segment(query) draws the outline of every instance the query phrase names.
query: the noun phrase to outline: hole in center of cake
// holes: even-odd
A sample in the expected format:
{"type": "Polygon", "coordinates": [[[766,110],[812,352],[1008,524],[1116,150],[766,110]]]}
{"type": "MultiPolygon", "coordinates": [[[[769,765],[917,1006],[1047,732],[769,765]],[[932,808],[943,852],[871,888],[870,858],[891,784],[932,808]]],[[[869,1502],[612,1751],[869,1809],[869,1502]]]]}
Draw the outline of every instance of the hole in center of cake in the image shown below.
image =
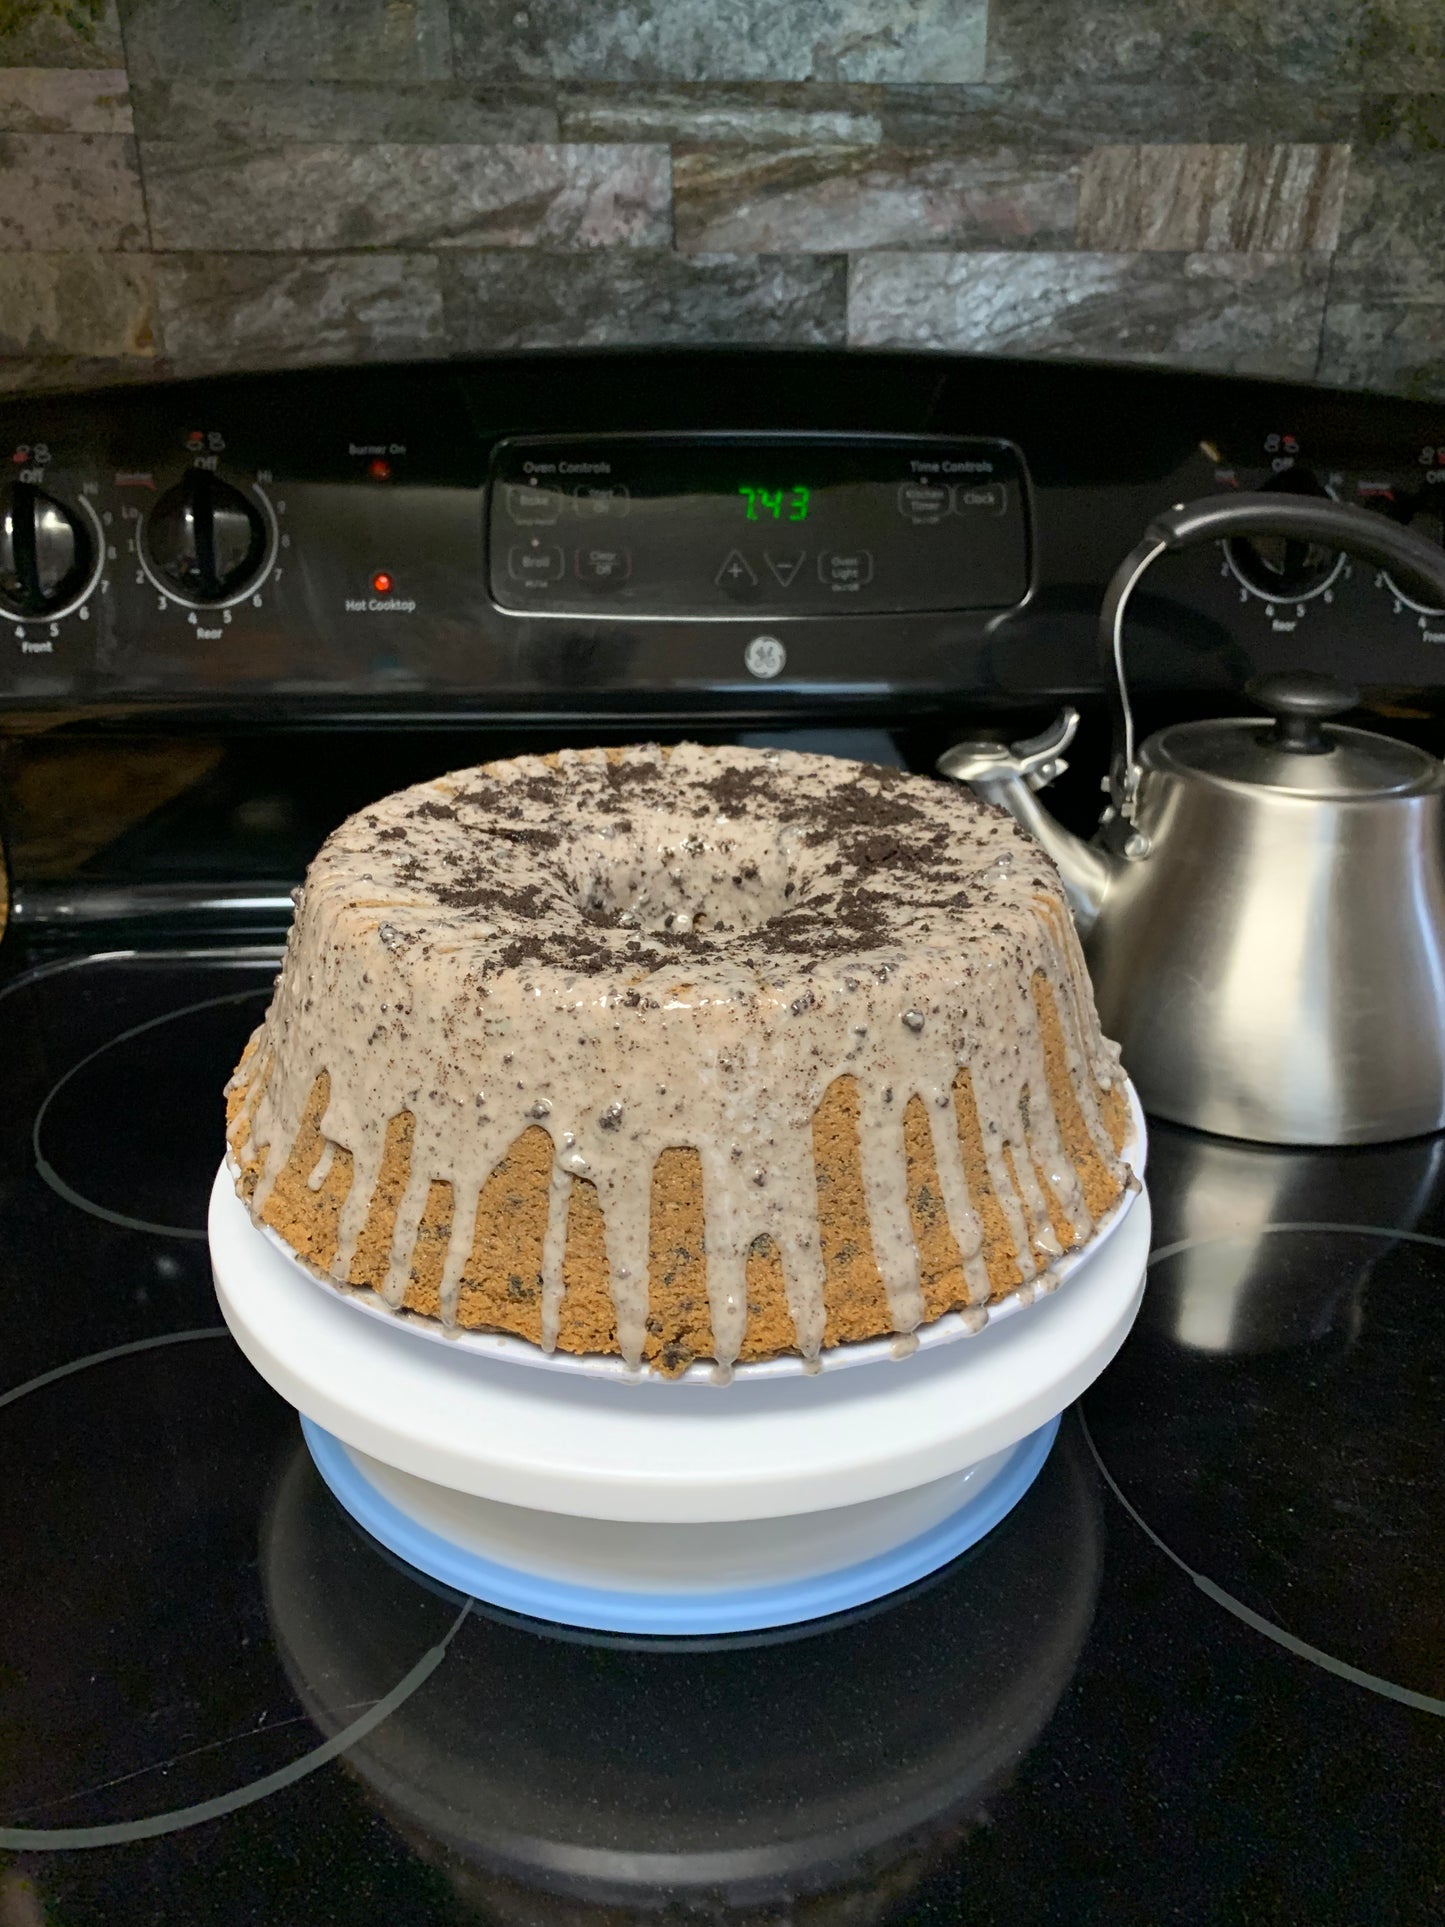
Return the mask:
{"type": "Polygon", "coordinates": [[[675,818],[649,824],[639,819],[624,831],[579,837],[571,846],[571,885],[586,920],[660,936],[692,934],[720,939],[759,930],[799,901],[796,856],[791,850],[757,835],[747,835],[730,826],[727,835],[678,834],[675,818]]]}

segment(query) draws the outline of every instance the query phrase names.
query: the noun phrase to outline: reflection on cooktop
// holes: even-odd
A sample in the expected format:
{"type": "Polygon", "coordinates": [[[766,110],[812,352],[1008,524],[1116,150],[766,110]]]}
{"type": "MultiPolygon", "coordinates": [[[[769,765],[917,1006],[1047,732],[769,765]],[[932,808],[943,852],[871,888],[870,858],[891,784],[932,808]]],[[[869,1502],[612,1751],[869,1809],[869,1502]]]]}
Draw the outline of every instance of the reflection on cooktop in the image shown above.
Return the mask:
{"type": "MultiPolygon", "coordinates": [[[[1071,1429],[1016,1512],[981,1545],[883,1612],[819,1625],[785,1641],[740,1636],[706,1643],[554,1637],[475,1608],[433,1683],[346,1754],[346,1766],[406,1837],[440,1851],[458,1893],[510,1917],[525,1890],[568,1897],[579,1920],[645,1904],[657,1890],[713,1919],[810,1897],[809,1919],[872,1920],[922,1874],[937,1847],[962,1835],[1050,1717],[1071,1676],[1094,1610],[1102,1556],[1096,1480],[1071,1429]]],[[[385,1561],[339,1511],[299,1446],[277,1487],[262,1529],[263,1569],[274,1641],[297,1695],[323,1733],[337,1730],[374,1680],[409,1664],[407,1616],[396,1608],[415,1588],[414,1577],[385,1561]]]]}
{"type": "MultiPolygon", "coordinates": [[[[1435,1346],[1419,1342],[1438,1315],[1444,1238],[1422,1243],[1420,1233],[1262,1228],[1226,1241],[1249,1249],[1249,1301],[1269,1307],[1271,1327],[1295,1338],[1288,1346],[1197,1356],[1190,1326],[1160,1329],[1161,1318],[1179,1302],[1161,1291],[1146,1327],[1113,1369],[1094,1426],[1100,1457],[1150,1530],[1192,1568],[1298,1639],[1383,1680],[1445,1703],[1445,1654],[1438,1639],[1440,1522],[1445,1496],[1439,1441],[1445,1434],[1445,1367],[1435,1346]]],[[[1150,1279],[1192,1259],[1196,1247],[1183,1246],[1156,1257],[1150,1279]]]]}
{"type": "Polygon", "coordinates": [[[64,1200],[105,1220],[137,1230],[188,1238],[205,1237],[204,1203],[215,1165],[215,1138],[194,1126],[217,1106],[216,1062],[239,1057],[238,1028],[242,1040],[264,1015],[270,987],[231,992],[151,1018],[111,1037],[67,1070],[42,1100],[31,1130],[38,1172],[64,1200]],[[105,1133],[104,1157],[96,1157],[97,1137],[105,1133]],[[163,1084],[157,1090],[157,1062],[164,1063],[163,1084]],[[168,1210],[187,1222],[171,1222],[163,1216],[168,1210]],[[192,1208],[177,1212],[178,1197],[192,1208]]]}
{"type": "Polygon", "coordinates": [[[1441,1140],[1341,1154],[1261,1151],[1155,1125],[1150,1159],[1157,1253],[1139,1327],[1086,1402],[1098,1459],[1145,1529],[1108,1493],[1072,1422],[1037,1486],[1001,1529],[927,1585],[803,1636],[683,1646],[575,1637],[468,1608],[389,1559],[336,1508],[303,1454],[296,1422],[223,1335],[185,1336],[218,1323],[203,1237],[206,1196],[221,1149],[221,1087],[270,990],[272,953],[94,959],[0,987],[0,1916],[94,1927],[195,1919],[211,1927],[335,1927],[375,1916],[417,1927],[713,1918],[1077,1927],[1078,1922],[1420,1923],[1441,1914],[1438,1790],[1445,1773],[1444,1667],[1439,1437],[1445,1407],[1445,1180],[1441,1140]],[[1281,1634],[1418,1698],[1402,1704],[1285,1649],[1281,1634]]]}
{"type": "Polygon", "coordinates": [[[1370,1225],[1408,1233],[1437,1199],[1445,1174],[1445,1137],[1420,1138],[1396,1145],[1324,1153],[1235,1142],[1158,1124],[1151,1135],[1149,1177],[1155,1206],[1154,1261],[1143,1317],[1146,1329],[1168,1333],[1181,1345],[1220,1354],[1272,1351],[1333,1336],[1344,1346],[1362,1329],[1364,1286],[1389,1249],[1389,1239],[1373,1239],[1366,1246],[1321,1248],[1329,1230],[1291,1245],[1264,1242],[1264,1227],[1370,1225]]]}

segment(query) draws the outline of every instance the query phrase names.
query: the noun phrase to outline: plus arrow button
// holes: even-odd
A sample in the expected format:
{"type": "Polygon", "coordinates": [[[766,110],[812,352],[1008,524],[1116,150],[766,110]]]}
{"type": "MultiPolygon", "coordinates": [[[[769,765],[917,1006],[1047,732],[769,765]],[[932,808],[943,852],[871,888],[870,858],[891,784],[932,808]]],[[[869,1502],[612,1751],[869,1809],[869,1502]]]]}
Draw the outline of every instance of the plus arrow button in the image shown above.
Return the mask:
{"type": "Polygon", "coordinates": [[[754,571],[739,550],[733,549],[725,558],[715,578],[716,585],[733,592],[756,588],[758,579],[754,571]]]}

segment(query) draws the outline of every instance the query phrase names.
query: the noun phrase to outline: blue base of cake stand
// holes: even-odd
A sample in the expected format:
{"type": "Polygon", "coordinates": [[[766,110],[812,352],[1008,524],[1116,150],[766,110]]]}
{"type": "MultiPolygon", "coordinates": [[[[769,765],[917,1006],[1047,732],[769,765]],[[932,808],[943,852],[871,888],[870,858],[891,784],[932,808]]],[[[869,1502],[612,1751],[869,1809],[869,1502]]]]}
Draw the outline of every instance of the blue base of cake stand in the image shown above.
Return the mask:
{"type": "Polygon", "coordinates": [[[1011,1448],[1011,1456],[977,1496],[912,1540],[843,1569],[775,1585],[728,1591],[680,1592],[604,1590],[544,1577],[491,1560],[413,1520],[370,1482],[341,1441],[302,1415],[302,1430],[319,1473],[345,1509],[376,1541],[410,1565],[459,1592],[521,1615],[570,1626],[621,1633],[686,1636],[758,1631],[824,1617],[870,1603],[930,1575],[982,1539],[1020,1501],[1042,1469],[1060,1425],[1057,1416],[1011,1448]]]}

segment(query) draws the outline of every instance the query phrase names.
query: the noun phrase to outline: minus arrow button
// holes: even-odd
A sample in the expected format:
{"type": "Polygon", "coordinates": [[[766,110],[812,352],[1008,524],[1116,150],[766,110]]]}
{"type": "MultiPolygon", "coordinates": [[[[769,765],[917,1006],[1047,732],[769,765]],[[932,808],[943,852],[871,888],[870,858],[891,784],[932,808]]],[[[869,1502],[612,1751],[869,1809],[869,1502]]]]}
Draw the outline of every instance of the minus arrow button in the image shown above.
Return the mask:
{"type": "Polygon", "coordinates": [[[785,589],[789,588],[801,569],[806,558],[806,551],[784,554],[775,554],[770,551],[765,551],[765,558],[769,568],[781,587],[785,589]]]}

